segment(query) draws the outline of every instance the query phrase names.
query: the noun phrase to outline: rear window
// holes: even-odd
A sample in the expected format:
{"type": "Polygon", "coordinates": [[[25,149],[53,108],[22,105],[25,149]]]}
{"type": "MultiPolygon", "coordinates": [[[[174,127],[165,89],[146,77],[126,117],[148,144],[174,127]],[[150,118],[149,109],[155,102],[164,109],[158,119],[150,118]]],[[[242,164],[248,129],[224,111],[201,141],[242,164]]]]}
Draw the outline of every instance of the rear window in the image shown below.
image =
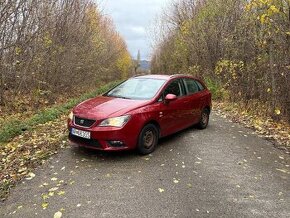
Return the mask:
{"type": "Polygon", "coordinates": [[[205,88],[200,82],[196,81],[194,82],[196,82],[198,86],[200,91],[204,90],[205,88]]]}
{"type": "Polygon", "coordinates": [[[193,94],[198,92],[199,91],[200,91],[199,87],[195,80],[186,78],[187,79],[184,79],[185,86],[188,94],[193,94]]]}

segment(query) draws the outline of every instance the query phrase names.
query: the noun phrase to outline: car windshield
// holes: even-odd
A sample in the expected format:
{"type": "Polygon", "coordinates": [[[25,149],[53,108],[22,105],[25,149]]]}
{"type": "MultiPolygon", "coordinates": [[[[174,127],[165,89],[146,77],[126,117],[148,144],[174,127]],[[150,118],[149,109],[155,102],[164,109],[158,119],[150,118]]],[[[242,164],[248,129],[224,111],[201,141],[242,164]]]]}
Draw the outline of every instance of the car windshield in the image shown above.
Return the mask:
{"type": "Polygon", "coordinates": [[[105,96],[121,98],[139,100],[146,100],[151,99],[156,95],[158,91],[165,82],[165,80],[160,79],[140,78],[134,78],[126,81],[113,89],[106,94],[105,96]]]}

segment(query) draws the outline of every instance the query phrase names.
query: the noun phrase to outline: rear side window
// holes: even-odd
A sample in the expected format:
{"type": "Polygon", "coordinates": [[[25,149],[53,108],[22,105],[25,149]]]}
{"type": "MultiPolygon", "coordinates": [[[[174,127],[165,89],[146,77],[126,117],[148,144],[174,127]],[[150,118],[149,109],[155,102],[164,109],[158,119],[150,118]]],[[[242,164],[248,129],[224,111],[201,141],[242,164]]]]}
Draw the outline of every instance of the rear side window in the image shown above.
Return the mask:
{"type": "Polygon", "coordinates": [[[204,90],[205,88],[200,82],[196,81],[194,82],[196,82],[198,86],[200,91],[204,90]]]}
{"type": "Polygon", "coordinates": [[[186,78],[185,80],[184,78],[185,87],[187,91],[188,94],[192,94],[196,93],[200,91],[199,87],[195,80],[186,78]]]}

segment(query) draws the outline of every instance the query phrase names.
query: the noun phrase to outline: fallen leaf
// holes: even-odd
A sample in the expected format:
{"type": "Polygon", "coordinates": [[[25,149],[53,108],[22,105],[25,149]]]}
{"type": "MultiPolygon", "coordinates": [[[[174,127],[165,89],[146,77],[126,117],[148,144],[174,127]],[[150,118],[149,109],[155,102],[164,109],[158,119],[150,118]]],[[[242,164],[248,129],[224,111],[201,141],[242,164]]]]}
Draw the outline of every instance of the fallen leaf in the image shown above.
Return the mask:
{"type": "Polygon", "coordinates": [[[54,192],[50,192],[47,194],[51,197],[55,196],[54,195],[54,192]]]}
{"type": "Polygon", "coordinates": [[[60,196],[65,194],[65,191],[59,191],[57,194],[60,196]]]}
{"type": "Polygon", "coordinates": [[[48,207],[49,203],[45,202],[42,203],[42,208],[45,209],[48,207]]]}
{"type": "Polygon", "coordinates": [[[281,113],[282,112],[278,109],[275,109],[275,111],[276,115],[280,115],[281,113]]]}
{"type": "Polygon", "coordinates": [[[158,188],[158,191],[161,193],[163,193],[165,190],[161,188],[158,188]]]}
{"type": "Polygon", "coordinates": [[[59,189],[58,187],[54,187],[50,189],[49,188],[49,192],[53,192],[59,189]]]}
{"type": "Polygon", "coordinates": [[[55,177],[51,178],[51,181],[55,181],[59,180],[55,177]]]}
{"type": "Polygon", "coordinates": [[[276,170],[284,173],[288,173],[288,171],[284,169],[280,169],[276,168],[276,170]]]}
{"type": "Polygon", "coordinates": [[[25,179],[27,180],[32,180],[36,175],[33,173],[31,172],[27,175],[30,176],[25,179]]]}
{"type": "Polygon", "coordinates": [[[42,199],[45,200],[49,198],[50,197],[46,194],[42,194],[42,199]]]}
{"type": "Polygon", "coordinates": [[[54,218],[61,218],[62,216],[62,212],[59,211],[54,214],[54,218]]]}

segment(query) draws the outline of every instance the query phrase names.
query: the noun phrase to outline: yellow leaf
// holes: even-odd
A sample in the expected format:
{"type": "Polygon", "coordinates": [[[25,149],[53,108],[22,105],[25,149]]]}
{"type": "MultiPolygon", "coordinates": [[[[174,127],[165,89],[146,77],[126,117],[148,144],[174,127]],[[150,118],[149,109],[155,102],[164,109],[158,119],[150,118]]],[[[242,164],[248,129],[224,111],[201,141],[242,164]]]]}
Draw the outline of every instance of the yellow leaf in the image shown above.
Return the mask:
{"type": "Polygon", "coordinates": [[[54,187],[54,188],[49,189],[49,192],[53,192],[59,189],[58,187],[54,187]]]}
{"type": "Polygon", "coordinates": [[[263,14],[260,18],[260,22],[263,24],[266,23],[267,14],[263,14]]]}
{"type": "Polygon", "coordinates": [[[59,211],[54,214],[54,218],[61,218],[62,216],[62,212],[59,211]]]}
{"type": "Polygon", "coordinates": [[[60,195],[64,195],[65,193],[65,191],[60,191],[56,194],[60,195]]]}
{"type": "Polygon", "coordinates": [[[164,189],[160,188],[158,188],[159,192],[162,193],[165,191],[164,189]]]}
{"type": "Polygon", "coordinates": [[[45,209],[48,207],[49,203],[45,202],[42,203],[42,208],[45,209]]]}
{"type": "Polygon", "coordinates": [[[35,174],[31,172],[27,175],[30,176],[25,179],[27,180],[32,180],[35,176],[35,174]]]}
{"type": "Polygon", "coordinates": [[[271,5],[269,9],[270,10],[274,13],[278,13],[279,11],[279,10],[276,6],[272,5],[271,5]]]}
{"type": "Polygon", "coordinates": [[[50,197],[46,194],[42,194],[42,199],[45,200],[49,198],[50,197]]]}
{"type": "Polygon", "coordinates": [[[278,109],[275,109],[275,114],[280,115],[281,113],[282,112],[278,109]]]}

